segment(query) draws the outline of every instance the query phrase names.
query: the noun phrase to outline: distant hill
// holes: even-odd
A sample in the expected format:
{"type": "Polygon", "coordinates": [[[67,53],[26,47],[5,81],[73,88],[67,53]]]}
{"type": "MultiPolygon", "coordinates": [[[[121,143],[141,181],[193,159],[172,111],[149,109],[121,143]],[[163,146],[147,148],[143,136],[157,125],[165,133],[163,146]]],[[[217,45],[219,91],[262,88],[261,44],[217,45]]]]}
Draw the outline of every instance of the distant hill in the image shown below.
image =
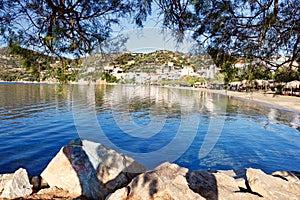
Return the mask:
{"type": "Polygon", "coordinates": [[[105,66],[115,67],[119,67],[125,72],[135,72],[156,73],[157,70],[162,70],[166,67],[172,66],[173,70],[178,70],[182,68],[182,66],[192,66],[195,71],[202,69],[212,64],[212,60],[207,55],[197,56],[192,55],[179,52],[174,52],[165,50],[161,50],[147,54],[125,52],[112,54],[96,53],[76,60],[64,59],[64,66],[58,58],[46,55],[16,46],[11,48],[7,47],[0,48],[0,80],[7,81],[16,81],[61,82],[76,81],[79,79],[96,81],[102,77],[105,72],[104,69],[105,66]]]}
{"type": "Polygon", "coordinates": [[[69,64],[73,62],[73,61],[69,59],[64,59],[66,64],[61,66],[60,59],[52,56],[48,56],[35,51],[22,48],[18,46],[14,46],[12,47],[6,47],[0,48],[0,80],[5,81],[35,81],[39,82],[44,81],[51,82],[68,81],[69,77],[68,76],[69,73],[65,73],[69,64]]]}
{"type": "Polygon", "coordinates": [[[107,55],[98,53],[87,57],[82,60],[84,68],[90,67],[94,67],[99,68],[106,66],[117,66],[121,68],[126,72],[150,72],[154,70],[163,66],[167,66],[168,64],[172,63],[175,69],[179,69],[183,66],[191,65],[196,71],[203,67],[207,67],[208,65],[213,64],[213,62],[208,55],[204,55],[196,56],[179,52],[174,52],[166,50],[159,50],[154,52],[146,54],[126,52],[122,53],[114,54],[107,55]]]}

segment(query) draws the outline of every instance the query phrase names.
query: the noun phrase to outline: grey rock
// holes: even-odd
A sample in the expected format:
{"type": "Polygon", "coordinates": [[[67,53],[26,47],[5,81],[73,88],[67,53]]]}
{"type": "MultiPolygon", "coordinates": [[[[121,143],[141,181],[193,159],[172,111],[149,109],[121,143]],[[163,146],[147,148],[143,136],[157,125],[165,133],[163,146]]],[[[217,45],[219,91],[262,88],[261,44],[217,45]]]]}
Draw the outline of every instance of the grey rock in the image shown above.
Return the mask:
{"type": "Polygon", "coordinates": [[[22,168],[20,168],[12,174],[5,174],[0,176],[0,198],[16,198],[24,196],[29,195],[32,193],[32,186],[29,181],[28,175],[26,170],[22,168]]]}
{"type": "Polygon", "coordinates": [[[90,141],[77,139],[72,141],[60,150],[57,155],[53,158],[41,175],[42,178],[48,183],[50,187],[56,187],[64,189],[73,195],[82,196],[95,199],[103,199],[110,193],[118,189],[127,185],[131,180],[134,177],[141,173],[146,171],[147,169],[132,159],[104,146],[104,145],[90,141]]]}
{"type": "Polygon", "coordinates": [[[246,186],[245,179],[241,178],[235,179],[236,175],[233,170],[220,170],[220,171],[213,173],[206,171],[189,171],[186,177],[190,188],[195,192],[199,194],[206,199],[215,200],[222,200],[222,199],[226,200],[245,199],[249,200],[260,199],[260,197],[256,195],[246,192],[246,186]]]}
{"type": "Polygon", "coordinates": [[[123,200],[127,199],[134,200],[163,199],[172,199],[176,200],[189,199],[205,199],[198,194],[192,191],[189,187],[186,177],[185,177],[188,171],[188,169],[179,166],[175,164],[164,163],[153,170],[142,174],[134,178],[130,184],[126,187],[118,190],[114,193],[108,196],[107,200],[123,200]]]}
{"type": "Polygon", "coordinates": [[[300,182],[298,181],[293,181],[285,180],[281,178],[270,175],[265,174],[262,170],[258,169],[249,168],[247,171],[246,176],[247,174],[247,180],[252,191],[261,195],[265,198],[268,199],[300,199],[300,182]]]}
{"type": "Polygon", "coordinates": [[[277,172],[273,172],[272,175],[272,176],[279,177],[287,181],[292,182],[298,182],[300,181],[299,177],[298,177],[296,172],[286,171],[275,171],[277,172]]]}

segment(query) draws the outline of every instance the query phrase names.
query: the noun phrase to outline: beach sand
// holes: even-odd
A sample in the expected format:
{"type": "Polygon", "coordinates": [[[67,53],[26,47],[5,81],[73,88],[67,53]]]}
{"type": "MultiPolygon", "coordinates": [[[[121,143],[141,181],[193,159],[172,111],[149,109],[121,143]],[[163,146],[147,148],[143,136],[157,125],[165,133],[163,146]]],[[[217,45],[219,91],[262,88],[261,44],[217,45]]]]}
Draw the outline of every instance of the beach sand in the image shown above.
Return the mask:
{"type": "MultiPolygon", "coordinates": [[[[235,98],[239,98],[262,103],[281,109],[288,110],[294,112],[296,112],[300,114],[300,97],[290,96],[277,95],[273,94],[258,92],[247,92],[249,93],[243,92],[227,91],[227,95],[235,98]]],[[[223,94],[226,92],[222,91],[224,92],[219,92],[223,94]]],[[[215,91],[213,90],[213,92],[217,92],[215,91]]]]}
{"type": "MultiPolygon", "coordinates": [[[[300,115],[300,97],[280,95],[272,93],[256,92],[258,91],[252,92],[242,92],[234,91],[216,90],[201,88],[190,88],[188,89],[195,90],[206,91],[208,92],[220,94],[228,96],[233,98],[242,99],[249,101],[251,101],[264,104],[268,106],[283,110],[294,112],[300,115]]],[[[166,86],[169,88],[174,88],[187,89],[187,87],[170,87],[166,86]]]]}

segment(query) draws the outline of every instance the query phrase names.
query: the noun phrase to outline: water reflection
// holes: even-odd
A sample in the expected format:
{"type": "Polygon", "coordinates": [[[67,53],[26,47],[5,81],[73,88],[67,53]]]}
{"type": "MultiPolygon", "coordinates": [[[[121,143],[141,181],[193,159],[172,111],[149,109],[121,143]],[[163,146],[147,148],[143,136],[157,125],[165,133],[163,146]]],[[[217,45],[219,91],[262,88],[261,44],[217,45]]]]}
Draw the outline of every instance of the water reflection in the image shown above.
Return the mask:
{"type": "MultiPolygon", "coordinates": [[[[294,128],[299,127],[299,114],[278,110],[264,105],[238,99],[227,97],[221,94],[215,94],[204,91],[154,87],[130,86],[100,86],[95,89],[95,107],[98,124],[105,137],[104,141],[119,151],[131,156],[148,166],[154,166],[160,163],[155,163],[156,158],[148,159],[146,155],[158,151],[168,145],[168,151],[161,152],[161,155],[153,154],[157,157],[166,157],[165,161],[169,160],[165,154],[174,154],[173,159],[177,156],[176,162],[187,167],[196,169],[203,168],[230,168],[246,166],[261,167],[268,169],[270,163],[276,167],[284,164],[283,160],[289,159],[299,151],[299,145],[292,138],[297,137],[298,131],[294,128]],[[174,139],[181,132],[180,140],[174,139]],[[142,152],[145,158],[139,157],[142,152]],[[187,142],[185,138],[193,138],[187,142]],[[293,151],[288,150],[292,145],[293,151]],[[181,148],[185,145],[190,147],[181,148]],[[184,120],[184,126],[181,125],[184,120]]],[[[288,161],[298,164],[299,160],[292,159],[288,161]]]]}
{"type": "Polygon", "coordinates": [[[51,109],[54,107],[56,110],[70,108],[71,88],[67,86],[56,85],[52,86],[46,85],[20,84],[0,84],[0,102],[1,120],[10,120],[32,116],[37,113],[42,112],[46,109],[51,109]]]}
{"type": "Polygon", "coordinates": [[[60,148],[72,139],[80,136],[88,139],[95,140],[135,158],[140,162],[151,168],[165,161],[172,161],[192,169],[237,169],[247,167],[259,167],[268,172],[279,170],[300,170],[300,140],[299,136],[300,118],[298,113],[288,112],[264,105],[212,93],[206,91],[142,86],[121,86],[99,85],[94,87],[82,86],[72,86],[21,84],[0,84],[0,169],[0,173],[13,171],[22,166],[28,168],[31,174],[38,174],[44,168],[51,158],[60,148]]]}
{"type": "Polygon", "coordinates": [[[72,103],[71,94],[72,86],[49,85],[29,84],[0,84],[0,169],[0,173],[10,173],[16,170],[20,167],[24,167],[32,174],[38,175],[61,147],[77,136],[71,113],[72,103]]]}

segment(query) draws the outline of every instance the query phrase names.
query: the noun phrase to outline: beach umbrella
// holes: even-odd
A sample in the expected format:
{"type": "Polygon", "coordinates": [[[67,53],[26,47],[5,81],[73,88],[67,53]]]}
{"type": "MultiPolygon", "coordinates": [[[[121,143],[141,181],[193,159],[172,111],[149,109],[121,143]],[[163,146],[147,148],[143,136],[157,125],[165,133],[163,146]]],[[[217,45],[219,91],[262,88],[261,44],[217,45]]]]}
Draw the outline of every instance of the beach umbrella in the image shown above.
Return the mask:
{"type": "Polygon", "coordinates": [[[239,81],[234,81],[236,82],[231,82],[230,85],[232,86],[241,85],[241,82],[239,81]]]}
{"type": "Polygon", "coordinates": [[[257,86],[263,86],[263,80],[254,80],[254,82],[255,82],[257,86]]]}
{"type": "Polygon", "coordinates": [[[286,84],[287,89],[288,88],[298,88],[300,85],[300,81],[296,80],[289,82],[286,84]]]}

